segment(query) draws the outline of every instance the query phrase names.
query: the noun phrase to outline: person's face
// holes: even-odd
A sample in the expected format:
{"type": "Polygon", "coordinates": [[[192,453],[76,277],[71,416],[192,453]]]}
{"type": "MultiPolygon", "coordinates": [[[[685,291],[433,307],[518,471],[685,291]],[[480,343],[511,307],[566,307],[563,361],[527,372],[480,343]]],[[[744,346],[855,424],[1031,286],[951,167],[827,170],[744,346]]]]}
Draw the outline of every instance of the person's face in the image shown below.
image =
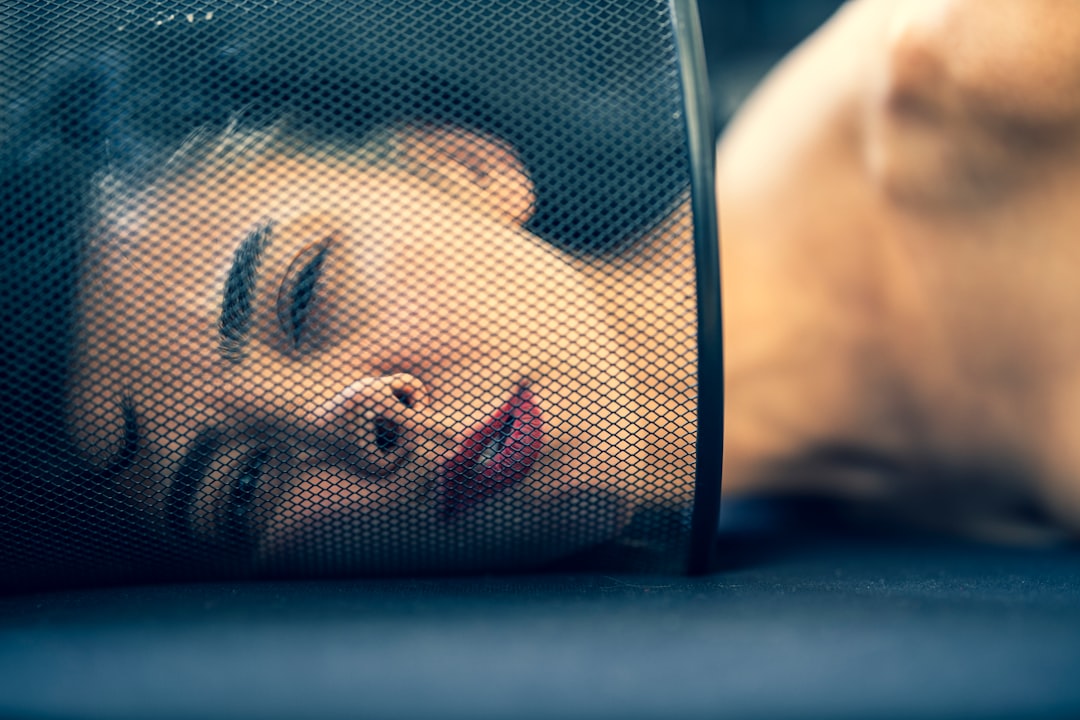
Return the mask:
{"type": "Polygon", "coordinates": [[[644,468],[637,404],[624,385],[618,352],[593,296],[560,254],[522,229],[532,199],[528,181],[515,159],[497,144],[465,133],[416,128],[397,137],[397,150],[414,168],[268,151],[256,161],[219,170],[211,164],[109,209],[92,241],[82,282],[80,327],[70,411],[73,432],[84,451],[100,466],[121,453],[126,431],[138,434],[138,450],[120,483],[135,501],[202,540],[249,543],[255,567],[345,571],[452,569],[546,560],[611,537],[627,521],[631,488],[644,468]]]}

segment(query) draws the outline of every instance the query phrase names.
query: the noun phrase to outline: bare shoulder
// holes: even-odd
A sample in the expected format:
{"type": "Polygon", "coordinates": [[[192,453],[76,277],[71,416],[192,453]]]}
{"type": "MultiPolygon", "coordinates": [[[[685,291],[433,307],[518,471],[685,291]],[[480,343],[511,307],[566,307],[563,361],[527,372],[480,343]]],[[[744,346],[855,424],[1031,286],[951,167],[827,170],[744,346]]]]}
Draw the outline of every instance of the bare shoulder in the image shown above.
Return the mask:
{"type": "Polygon", "coordinates": [[[894,5],[886,18],[879,60],[873,64],[864,91],[867,105],[865,147],[870,175],[894,201],[932,209],[967,210],[982,204],[996,204],[1004,197],[1044,183],[1044,176],[1076,142],[1080,110],[1080,4],[1066,0],[1035,0],[1019,3],[1008,0],[925,0],[894,5]]]}
{"type": "Polygon", "coordinates": [[[1074,0],[851,0],[772,72],[741,110],[718,146],[718,184],[725,291],[729,424],[725,449],[725,486],[759,489],[762,472],[775,458],[803,458],[815,448],[842,445],[921,468],[909,477],[883,478],[885,496],[917,496],[925,509],[938,500],[962,499],[940,514],[996,519],[1030,503],[1080,529],[1080,328],[1080,291],[1077,286],[1080,173],[1080,4],[1074,0]]]}
{"type": "Polygon", "coordinates": [[[1070,0],[922,0],[897,4],[891,9],[885,50],[889,56],[889,91],[894,101],[917,100],[948,110],[1006,123],[1044,127],[1060,122],[1074,122],[1080,111],[1080,12],[1080,5],[1070,0]]]}
{"type": "Polygon", "coordinates": [[[850,130],[858,112],[860,88],[866,84],[866,62],[879,46],[892,2],[856,2],[844,5],[827,23],[776,66],[743,106],[727,129],[718,147],[718,180],[723,197],[752,195],[764,183],[773,182],[800,149],[816,142],[823,133],[850,130]]]}
{"type": "Polygon", "coordinates": [[[1037,177],[1068,148],[1080,147],[1080,4],[1069,0],[852,0],[778,67],[743,109],[720,145],[719,179],[722,193],[740,195],[740,188],[751,189],[804,150],[832,137],[858,150],[868,176],[890,198],[900,202],[954,207],[980,201],[996,202],[1000,193],[1037,177]]]}

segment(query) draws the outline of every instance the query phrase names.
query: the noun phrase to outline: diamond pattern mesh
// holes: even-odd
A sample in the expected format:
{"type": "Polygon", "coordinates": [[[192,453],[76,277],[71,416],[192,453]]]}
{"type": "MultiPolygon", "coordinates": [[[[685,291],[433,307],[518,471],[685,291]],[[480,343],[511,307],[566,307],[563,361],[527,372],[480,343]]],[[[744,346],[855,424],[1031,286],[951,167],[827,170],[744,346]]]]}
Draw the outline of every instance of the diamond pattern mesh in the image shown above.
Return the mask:
{"type": "Polygon", "coordinates": [[[659,0],[278,1],[175,3],[128,0],[6,2],[0,10],[0,199],[3,236],[0,559],[3,585],[224,577],[471,572],[536,567],[558,562],[676,563],[685,553],[695,471],[696,327],[688,158],[677,50],[667,3],[659,0]]]}

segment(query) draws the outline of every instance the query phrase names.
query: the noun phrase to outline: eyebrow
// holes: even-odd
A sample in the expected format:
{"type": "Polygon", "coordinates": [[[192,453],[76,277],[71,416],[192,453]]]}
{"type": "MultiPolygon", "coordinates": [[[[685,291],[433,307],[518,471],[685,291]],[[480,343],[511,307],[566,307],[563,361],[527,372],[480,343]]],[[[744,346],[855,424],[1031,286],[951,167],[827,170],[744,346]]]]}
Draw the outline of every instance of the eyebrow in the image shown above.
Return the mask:
{"type": "Polygon", "coordinates": [[[269,244],[272,232],[272,222],[268,221],[250,231],[236,250],[225,284],[218,326],[219,342],[218,348],[223,357],[234,362],[241,360],[251,326],[258,273],[264,251],[269,244]]]}
{"type": "Polygon", "coordinates": [[[130,396],[124,395],[120,402],[120,409],[122,425],[122,435],[121,446],[103,469],[91,472],[89,481],[93,487],[103,487],[113,485],[117,480],[132,464],[139,450],[142,438],[138,415],[135,408],[134,403],[130,396]]]}

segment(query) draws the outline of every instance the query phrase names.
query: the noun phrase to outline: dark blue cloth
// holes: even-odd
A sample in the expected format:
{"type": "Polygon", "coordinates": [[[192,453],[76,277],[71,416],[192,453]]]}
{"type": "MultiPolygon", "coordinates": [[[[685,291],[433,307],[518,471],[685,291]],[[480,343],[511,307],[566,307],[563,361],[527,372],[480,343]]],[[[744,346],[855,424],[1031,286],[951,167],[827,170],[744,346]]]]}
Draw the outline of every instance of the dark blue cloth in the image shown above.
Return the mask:
{"type": "Polygon", "coordinates": [[[720,544],[722,567],[706,577],[565,574],[447,579],[192,585],[110,589],[0,598],[0,716],[98,717],[661,718],[831,718],[1080,717],[1080,553],[1073,549],[1017,550],[929,538],[807,531],[777,532],[758,528],[727,535],[720,544]]]}

